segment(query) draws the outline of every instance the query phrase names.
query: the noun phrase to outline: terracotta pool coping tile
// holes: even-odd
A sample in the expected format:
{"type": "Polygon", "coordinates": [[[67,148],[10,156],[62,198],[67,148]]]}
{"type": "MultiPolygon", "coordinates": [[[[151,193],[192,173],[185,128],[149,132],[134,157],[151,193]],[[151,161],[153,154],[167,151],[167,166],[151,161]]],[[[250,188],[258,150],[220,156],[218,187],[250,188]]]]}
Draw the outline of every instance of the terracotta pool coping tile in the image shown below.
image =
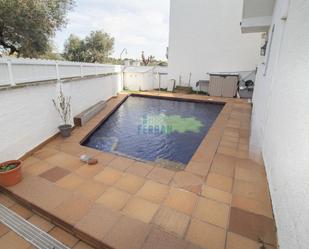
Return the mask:
{"type": "Polygon", "coordinates": [[[207,176],[211,166],[211,162],[201,163],[202,162],[197,162],[193,160],[191,160],[187,166],[185,170],[186,171],[203,177],[207,176]]]}
{"type": "Polygon", "coordinates": [[[168,185],[175,173],[175,172],[172,171],[167,169],[158,167],[154,167],[151,171],[147,176],[147,178],[160,183],[168,185]]]}
{"type": "Polygon", "coordinates": [[[146,177],[146,176],[153,168],[153,166],[151,166],[148,164],[142,162],[138,162],[136,161],[130,166],[126,169],[126,172],[129,173],[142,177],[146,177]]]}
{"type": "Polygon", "coordinates": [[[202,185],[203,183],[204,182],[202,177],[195,175],[189,172],[183,171],[178,171],[174,176],[172,180],[172,184],[177,187],[186,187],[193,186],[202,185]]]}
{"type": "Polygon", "coordinates": [[[124,171],[129,167],[136,161],[128,158],[127,158],[119,156],[116,156],[115,159],[114,159],[107,165],[110,167],[114,168],[118,170],[124,171]]]}

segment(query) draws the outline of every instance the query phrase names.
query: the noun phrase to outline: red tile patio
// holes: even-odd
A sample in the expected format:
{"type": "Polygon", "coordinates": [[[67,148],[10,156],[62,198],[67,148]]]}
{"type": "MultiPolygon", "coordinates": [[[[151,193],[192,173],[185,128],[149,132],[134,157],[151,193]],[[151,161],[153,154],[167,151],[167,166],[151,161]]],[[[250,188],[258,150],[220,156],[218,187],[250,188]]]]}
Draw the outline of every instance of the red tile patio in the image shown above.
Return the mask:
{"type": "MultiPolygon", "coordinates": [[[[108,101],[106,108],[84,126],[75,129],[71,137],[66,139],[57,137],[37,150],[23,161],[24,180],[17,185],[3,190],[10,198],[0,194],[0,201],[47,231],[59,240],[76,249],[96,247],[98,248],[133,249],[191,249],[195,248],[216,249],[259,249],[262,241],[267,249],[276,248],[276,231],[264,166],[261,161],[254,161],[249,149],[251,106],[243,100],[214,98],[196,95],[164,94],[159,95],[171,98],[189,99],[201,101],[217,101],[224,102],[225,106],[199,147],[184,171],[175,171],[161,167],[157,164],[139,162],[131,159],[81,146],[79,142],[125,99],[126,95],[122,94],[108,101]],[[85,153],[95,156],[99,162],[96,166],[89,166],[79,161],[79,156],[85,153]],[[49,220],[33,215],[33,211],[42,215],[49,220]],[[17,205],[11,198],[16,198],[21,205],[17,205]]],[[[27,248],[31,246],[1,224],[0,229],[0,244],[6,245],[13,239],[15,248],[27,248]]],[[[146,93],[154,95],[159,93],[146,93]]]]}

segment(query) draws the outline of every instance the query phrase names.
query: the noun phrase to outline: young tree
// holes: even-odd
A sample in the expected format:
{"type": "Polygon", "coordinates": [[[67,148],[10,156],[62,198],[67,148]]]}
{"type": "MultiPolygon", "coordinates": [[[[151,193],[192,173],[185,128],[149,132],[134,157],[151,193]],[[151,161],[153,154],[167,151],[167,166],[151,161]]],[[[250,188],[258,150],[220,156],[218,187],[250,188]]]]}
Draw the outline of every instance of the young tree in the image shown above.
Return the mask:
{"type": "Polygon", "coordinates": [[[97,62],[101,63],[108,62],[114,46],[114,38],[110,37],[110,35],[101,31],[92,31],[89,36],[88,36],[83,40],[74,35],[71,34],[65,44],[64,53],[63,55],[66,60],[75,61],[88,62],[92,63],[97,62]]]}
{"type": "Polygon", "coordinates": [[[101,63],[106,61],[107,59],[111,54],[113,50],[114,44],[114,38],[110,37],[110,35],[101,31],[92,31],[89,36],[85,38],[86,56],[86,60],[93,63],[95,62],[99,62],[101,63]]]}
{"type": "Polygon", "coordinates": [[[65,43],[64,48],[64,53],[63,55],[66,60],[73,61],[85,62],[85,55],[84,49],[85,51],[84,41],[72,34],[71,34],[65,43]]]}
{"type": "Polygon", "coordinates": [[[147,59],[145,58],[144,51],[142,51],[142,55],[141,55],[144,67],[145,66],[146,66],[152,63],[155,59],[155,57],[151,55],[150,56],[149,55],[147,59]]]}
{"type": "Polygon", "coordinates": [[[21,55],[25,57],[37,57],[49,50],[50,38],[54,36],[55,32],[66,24],[66,17],[67,13],[73,6],[73,0],[0,0],[0,49],[6,51],[11,55],[15,53],[19,56],[21,55]]]}

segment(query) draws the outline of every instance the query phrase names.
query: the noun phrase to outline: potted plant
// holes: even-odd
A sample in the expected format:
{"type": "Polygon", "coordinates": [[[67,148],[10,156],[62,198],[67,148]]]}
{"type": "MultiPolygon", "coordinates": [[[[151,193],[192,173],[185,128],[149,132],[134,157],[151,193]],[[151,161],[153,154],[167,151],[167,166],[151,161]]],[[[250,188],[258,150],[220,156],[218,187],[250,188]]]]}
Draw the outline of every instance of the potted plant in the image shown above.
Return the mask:
{"type": "Polygon", "coordinates": [[[0,185],[5,186],[12,186],[16,184],[22,180],[21,167],[21,161],[15,160],[10,160],[12,161],[7,161],[0,164],[0,185]]]}
{"type": "Polygon", "coordinates": [[[68,137],[71,135],[72,125],[67,123],[70,121],[71,111],[71,104],[70,106],[71,97],[69,96],[65,96],[63,93],[61,85],[60,86],[60,90],[59,95],[56,100],[54,99],[52,100],[54,105],[62,120],[64,124],[58,127],[63,138],[64,137],[68,137]]]}

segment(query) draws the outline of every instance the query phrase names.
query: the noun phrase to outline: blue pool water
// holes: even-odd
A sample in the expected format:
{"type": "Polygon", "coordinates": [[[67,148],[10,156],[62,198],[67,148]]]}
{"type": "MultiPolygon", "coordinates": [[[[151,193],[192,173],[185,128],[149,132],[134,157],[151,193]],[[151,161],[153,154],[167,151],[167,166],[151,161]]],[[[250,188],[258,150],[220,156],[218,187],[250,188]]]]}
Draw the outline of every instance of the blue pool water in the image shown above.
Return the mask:
{"type": "Polygon", "coordinates": [[[113,114],[86,139],[83,145],[103,151],[108,152],[112,152],[147,161],[170,161],[183,164],[187,164],[200,144],[204,137],[222,109],[222,104],[205,103],[189,102],[137,96],[130,96],[113,114]]]}

